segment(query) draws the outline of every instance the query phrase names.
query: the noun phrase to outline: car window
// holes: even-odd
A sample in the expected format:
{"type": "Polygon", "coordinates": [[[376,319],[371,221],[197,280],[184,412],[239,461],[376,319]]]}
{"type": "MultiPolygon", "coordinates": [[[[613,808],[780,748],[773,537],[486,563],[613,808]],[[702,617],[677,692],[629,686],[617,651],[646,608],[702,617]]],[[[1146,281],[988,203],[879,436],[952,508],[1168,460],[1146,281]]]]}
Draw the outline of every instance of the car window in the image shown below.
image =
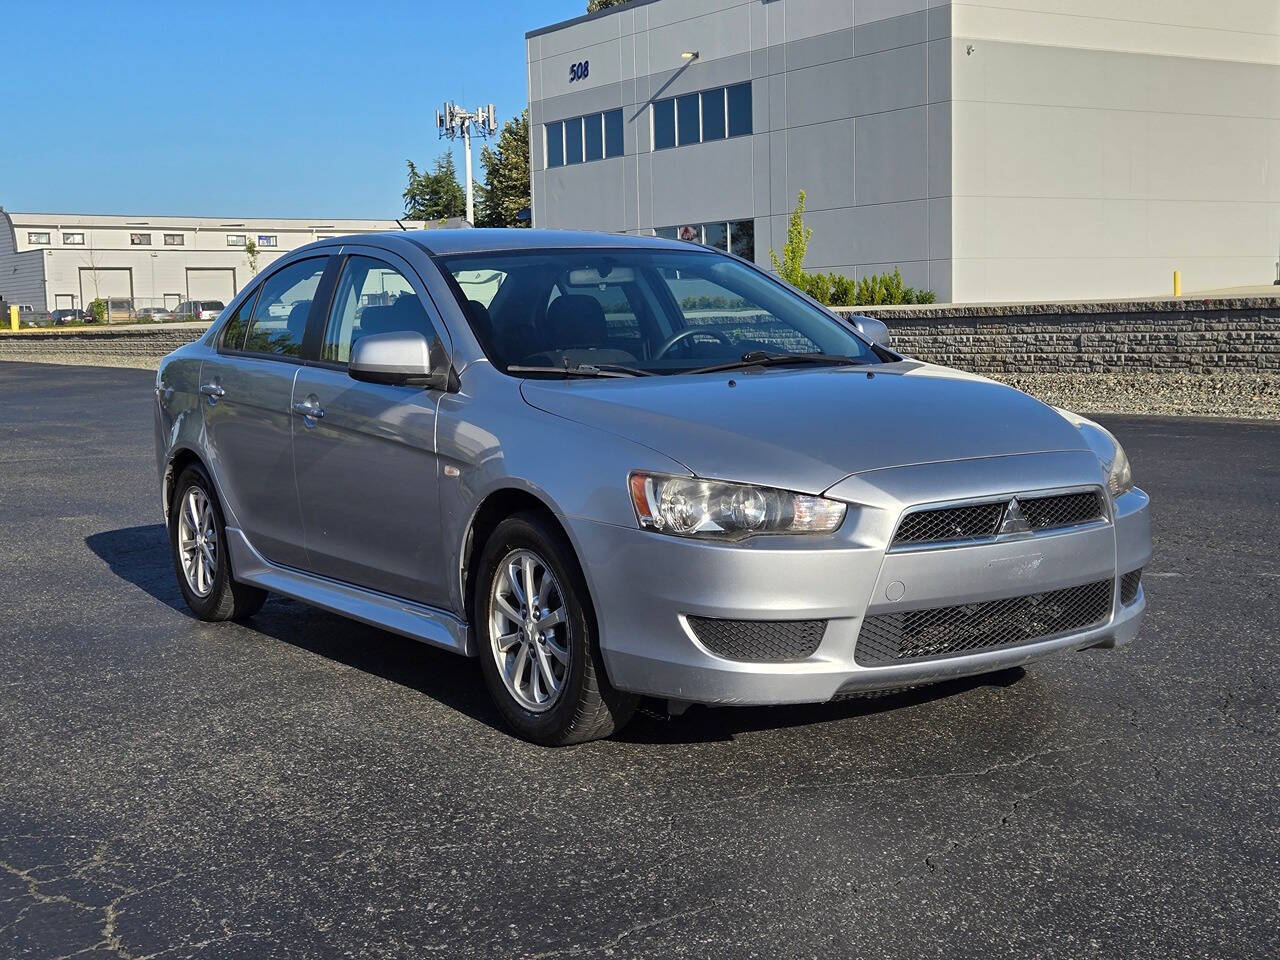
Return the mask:
{"type": "Polygon", "coordinates": [[[419,332],[430,342],[436,339],[431,323],[411,282],[397,269],[386,262],[363,256],[351,256],[347,260],[338,284],[326,331],[322,354],[322,360],[344,364],[349,362],[352,347],[363,336],[393,332],[419,332]]]}
{"type": "MultiPolygon", "coordinates": [[[[240,305],[232,315],[224,326],[221,338],[222,349],[235,350],[243,349],[245,333],[255,300],[256,294],[250,294],[240,305]]],[[[179,304],[179,313],[186,304],[179,304]]]]}
{"type": "Polygon", "coordinates": [[[294,357],[300,356],[309,310],[328,258],[313,258],[296,262],[271,275],[263,283],[249,322],[243,349],[249,352],[294,357]]]}
{"type": "Polygon", "coordinates": [[[732,257],[699,246],[685,251],[650,248],[550,249],[462,254],[438,259],[487,356],[501,369],[514,365],[563,367],[565,363],[626,365],[655,373],[673,374],[739,360],[749,352],[821,354],[867,363],[881,362],[874,348],[844,324],[770,276],[732,257]],[[488,304],[477,302],[462,280],[488,273],[502,278],[488,304]]]}

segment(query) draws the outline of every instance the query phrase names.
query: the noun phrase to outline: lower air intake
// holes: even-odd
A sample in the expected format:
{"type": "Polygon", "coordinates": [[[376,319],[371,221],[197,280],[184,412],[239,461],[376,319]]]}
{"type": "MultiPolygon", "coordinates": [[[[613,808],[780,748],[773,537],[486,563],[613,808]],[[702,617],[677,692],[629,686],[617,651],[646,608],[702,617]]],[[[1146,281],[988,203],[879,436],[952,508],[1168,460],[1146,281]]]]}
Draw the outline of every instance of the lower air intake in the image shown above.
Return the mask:
{"type": "Polygon", "coordinates": [[[688,623],[700,642],[715,654],[726,659],[748,662],[783,662],[804,660],[813,655],[819,646],[827,624],[826,620],[769,621],[718,619],[688,616],[688,623]]]}
{"type": "Polygon", "coordinates": [[[1122,575],[1120,585],[1120,597],[1122,605],[1128,606],[1134,603],[1138,598],[1141,581],[1142,569],[1140,568],[1122,575]]]}
{"type": "Polygon", "coordinates": [[[1104,623],[1111,613],[1113,582],[1108,580],[1055,591],[976,603],[871,616],[864,620],[855,649],[855,661],[861,666],[876,666],[952,656],[982,650],[1013,646],[1054,637],[1104,623]]]}

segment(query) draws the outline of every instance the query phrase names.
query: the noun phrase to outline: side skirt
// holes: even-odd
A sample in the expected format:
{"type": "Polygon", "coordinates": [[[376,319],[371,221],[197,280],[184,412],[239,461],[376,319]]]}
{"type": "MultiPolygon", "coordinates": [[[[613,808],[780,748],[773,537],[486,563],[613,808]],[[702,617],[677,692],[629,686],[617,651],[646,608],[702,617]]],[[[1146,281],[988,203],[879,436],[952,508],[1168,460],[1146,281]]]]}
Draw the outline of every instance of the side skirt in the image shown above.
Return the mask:
{"type": "Polygon", "coordinates": [[[232,570],[236,580],[287,596],[328,611],[466,656],[475,656],[467,625],[449,612],[275,564],[263,557],[249,542],[241,530],[227,526],[226,531],[232,570]]]}

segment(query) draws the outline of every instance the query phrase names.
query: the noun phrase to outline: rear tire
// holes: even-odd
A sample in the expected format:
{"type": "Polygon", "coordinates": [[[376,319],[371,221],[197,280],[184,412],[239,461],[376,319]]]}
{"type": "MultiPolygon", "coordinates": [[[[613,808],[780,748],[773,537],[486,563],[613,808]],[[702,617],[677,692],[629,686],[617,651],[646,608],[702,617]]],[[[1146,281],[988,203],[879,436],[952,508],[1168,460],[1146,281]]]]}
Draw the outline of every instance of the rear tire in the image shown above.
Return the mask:
{"type": "Polygon", "coordinates": [[[268,594],[259,588],[235,582],[230,567],[224,519],[212,482],[203,468],[196,463],[183,470],[176,483],[170,505],[168,531],[177,580],[187,604],[199,620],[214,622],[247,618],[260,611],[268,594]]]}
{"type": "Polygon", "coordinates": [[[607,737],[623,727],[634,713],[637,697],[614,689],[608,681],[598,642],[598,631],[584,578],[570,542],[554,523],[538,513],[524,512],[500,522],[483,547],[474,582],[475,632],[483,675],[492,698],[507,724],[522,738],[544,746],[563,746],[607,737]]]}

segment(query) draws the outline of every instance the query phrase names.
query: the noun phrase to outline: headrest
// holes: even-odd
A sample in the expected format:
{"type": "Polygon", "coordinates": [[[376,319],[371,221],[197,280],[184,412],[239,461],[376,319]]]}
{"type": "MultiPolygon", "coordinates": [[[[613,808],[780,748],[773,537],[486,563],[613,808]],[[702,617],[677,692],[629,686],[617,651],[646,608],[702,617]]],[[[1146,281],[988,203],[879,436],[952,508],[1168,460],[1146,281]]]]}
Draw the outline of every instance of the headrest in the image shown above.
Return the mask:
{"type": "Polygon", "coordinates": [[[301,342],[304,336],[307,320],[311,305],[311,300],[300,300],[294,304],[286,320],[286,328],[296,341],[301,342]]]}
{"type": "Polygon", "coordinates": [[[596,299],[587,295],[562,295],[550,304],[547,315],[547,326],[551,342],[556,349],[575,346],[606,346],[608,341],[606,320],[603,309],[596,299]]]}
{"type": "Polygon", "coordinates": [[[474,332],[482,342],[488,342],[492,340],[493,334],[493,326],[491,314],[486,306],[477,300],[468,300],[466,305],[468,315],[474,332]]]}
{"type": "Polygon", "coordinates": [[[363,308],[360,315],[360,336],[367,336],[389,332],[397,329],[393,313],[393,307],[389,305],[370,305],[363,308]]]}

